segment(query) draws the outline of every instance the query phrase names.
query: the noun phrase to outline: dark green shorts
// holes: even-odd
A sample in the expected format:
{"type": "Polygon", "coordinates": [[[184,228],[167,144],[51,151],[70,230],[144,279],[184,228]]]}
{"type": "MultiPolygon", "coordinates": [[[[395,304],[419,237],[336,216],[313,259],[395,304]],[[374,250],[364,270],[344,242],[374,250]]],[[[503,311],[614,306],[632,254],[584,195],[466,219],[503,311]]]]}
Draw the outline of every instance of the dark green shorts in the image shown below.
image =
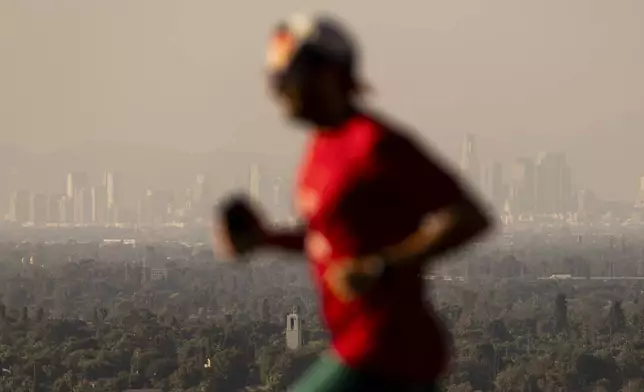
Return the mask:
{"type": "Polygon", "coordinates": [[[402,385],[381,379],[377,376],[363,373],[358,370],[352,369],[343,364],[336,358],[329,354],[325,354],[308,370],[304,376],[297,381],[293,387],[289,389],[289,392],[439,392],[434,382],[427,385],[402,385]]]}

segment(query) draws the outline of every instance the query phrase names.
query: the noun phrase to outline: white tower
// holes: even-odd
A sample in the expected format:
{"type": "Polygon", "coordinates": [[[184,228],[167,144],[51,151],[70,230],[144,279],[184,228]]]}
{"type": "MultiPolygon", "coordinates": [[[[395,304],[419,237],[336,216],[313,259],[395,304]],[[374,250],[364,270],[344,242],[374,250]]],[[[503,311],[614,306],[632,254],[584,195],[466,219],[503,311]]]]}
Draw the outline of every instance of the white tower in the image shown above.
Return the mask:
{"type": "Polygon", "coordinates": [[[294,307],[292,312],[287,315],[286,322],[286,340],[287,348],[291,350],[296,350],[300,348],[303,344],[302,325],[302,321],[298,313],[297,307],[294,307]]]}
{"type": "Polygon", "coordinates": [[[644,208],[644,177],[643,175],[640,179],[640,185],[638,193],[638,196],[635,203],[635,207],[640,208],[644,208]]]}
{"type": "Polygon", "coordinates": [[[277,177],[273,185],[273,203],[275,207],[279,207],[280,206],[280,202],[282,179],[281,177],[277,177]]]}
{"type": "Polygon", "coordinates": [[[460,164],[462,172],[467,179],[472,182],[475,188],[481,185],[481,178],[476,141],[474,135],[467,134],[462,144],[460,164]]]}
{"type": "Polygon", "coordinates": [[[260,192],[260,175],[259,168],[257,164],[252,164],[250,168],[249,188],[249,192],[251,197],[254,201],[258,201],[260,196],[259,194],[260,192]]]}
{"type": "Polygon", "coordinates": [[[106,172],[104,176],[103,184],[106,193],[108,214],[108,222],[113,224],[119,222],[118,210],[119,212],[119,206],[122,202],[122,186],[120,176],[114,172],[106,172]]]}

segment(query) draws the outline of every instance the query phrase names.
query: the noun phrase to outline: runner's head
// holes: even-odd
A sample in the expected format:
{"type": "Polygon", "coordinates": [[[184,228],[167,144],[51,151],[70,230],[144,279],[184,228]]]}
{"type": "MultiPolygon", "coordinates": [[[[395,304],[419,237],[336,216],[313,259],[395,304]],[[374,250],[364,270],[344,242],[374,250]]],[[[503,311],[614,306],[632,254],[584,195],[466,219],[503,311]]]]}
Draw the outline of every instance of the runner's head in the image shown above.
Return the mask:
{"type": "Polygon", "coordinates": [[[310,17],[302,15],[295,15],[279,24],[272,33],[267,56],[268,75],[271,89],[288,116],[295,119],[302,120],[321,126],[335,125],[353,106],[353,101],[358,91],[356,72],[357,52],[351,36],[339,23],[327,17],[310,17]]]}

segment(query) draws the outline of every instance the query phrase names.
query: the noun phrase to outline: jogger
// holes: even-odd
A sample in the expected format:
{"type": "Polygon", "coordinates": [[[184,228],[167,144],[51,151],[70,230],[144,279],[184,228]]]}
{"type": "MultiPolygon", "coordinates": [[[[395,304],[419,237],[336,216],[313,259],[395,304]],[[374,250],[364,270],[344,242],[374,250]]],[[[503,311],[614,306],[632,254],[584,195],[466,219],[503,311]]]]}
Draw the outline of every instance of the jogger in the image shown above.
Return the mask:
{"type": "Polygon", "coordinates": [[[289,118],[310,125],[312,129],[299,171],[294,200],[302,222],[301,227],[278,230],[266,224],[246,201],[239,199],[224,205],[217,238],[232,256],[262,247],[273,247],[304,252],[310,261],[316,286],[320,294],[322,315],[331,334],[332,355],[323,357],[293,388],[294,392],[339,392],[343,391],[422,392],[432,391],[448,360],[447,338],[430,304],[424,302],[423,267],[431,260],[472,240],[490,226],[486,216],[454,177],[430,154],[422,150],[400,126],[366,110],[361,102],[362,84],[358,76],[359,53],[347,32],[334,19],[297,16],[280,23],[272,34],[268,56],[268,75],[272,91],[289,118]]]}

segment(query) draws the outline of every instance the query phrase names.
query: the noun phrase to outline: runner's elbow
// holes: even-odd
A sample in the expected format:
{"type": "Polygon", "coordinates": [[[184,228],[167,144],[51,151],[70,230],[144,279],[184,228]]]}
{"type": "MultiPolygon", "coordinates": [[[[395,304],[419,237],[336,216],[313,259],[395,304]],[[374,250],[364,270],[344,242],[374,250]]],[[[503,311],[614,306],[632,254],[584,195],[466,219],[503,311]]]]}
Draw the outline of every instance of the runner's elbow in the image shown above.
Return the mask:
{"type": "Polygon", "coordinates": [[[457,208],[457,219],[458,225],[463,233],[466,241],[483,236],[493,229],[493,222],[489,215],[479,206],[475,202],[468,198],[464,198],[457,208]]]}

